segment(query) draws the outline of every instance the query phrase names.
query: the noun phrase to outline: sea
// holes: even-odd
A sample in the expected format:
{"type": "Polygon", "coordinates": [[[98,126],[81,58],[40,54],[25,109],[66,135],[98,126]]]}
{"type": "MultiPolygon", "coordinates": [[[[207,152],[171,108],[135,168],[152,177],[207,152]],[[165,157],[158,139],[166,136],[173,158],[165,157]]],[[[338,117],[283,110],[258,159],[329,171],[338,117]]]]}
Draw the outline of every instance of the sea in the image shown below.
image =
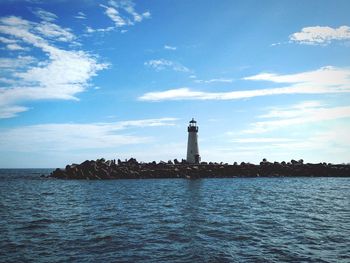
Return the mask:
{"type": "Polygon", "coordinates": [[[53,169],[1,169],[0,174],[0,262],[216,262],[350,262],[350,178],[278,178],[182,179],[142,179],[94,181],[84,180],[60,180],[41,178],[42,174],[48,175],[53,169]]]}

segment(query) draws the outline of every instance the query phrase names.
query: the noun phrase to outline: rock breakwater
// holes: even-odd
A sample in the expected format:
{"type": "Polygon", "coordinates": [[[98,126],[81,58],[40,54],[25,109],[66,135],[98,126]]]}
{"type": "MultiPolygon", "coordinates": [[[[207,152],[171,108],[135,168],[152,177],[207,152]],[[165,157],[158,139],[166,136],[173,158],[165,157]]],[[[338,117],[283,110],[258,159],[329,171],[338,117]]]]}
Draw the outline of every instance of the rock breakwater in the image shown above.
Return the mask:
{"type": "Polygon", "coordinates": [[[160,178],[186,178],[190,179],[203,178],[221,178],[244,177],[268,177],[291,176],[320,177],[350,177],[350,164],[338,164],[322,163],[314,164],[308,163],[304,164],[302,160],[297,161],[293,160],[287,163],[285,162],[269,162],[264,159],[259,165],[241,162],[241,164],[213,163],[188,164],[183,160],[180,162],[177,160],[165,162],[162,161],[158,163],[154,162],[148,163],[139,162],[133,158],[124,161],[118,160],[106,160],[102,158],[97,160],[85,161],[80,164],[74,164],[68,165],[63,169],[55,169],[48,177],[60,179],[88,179],[92,180],[105,179],[137,179],[160,178]]]}

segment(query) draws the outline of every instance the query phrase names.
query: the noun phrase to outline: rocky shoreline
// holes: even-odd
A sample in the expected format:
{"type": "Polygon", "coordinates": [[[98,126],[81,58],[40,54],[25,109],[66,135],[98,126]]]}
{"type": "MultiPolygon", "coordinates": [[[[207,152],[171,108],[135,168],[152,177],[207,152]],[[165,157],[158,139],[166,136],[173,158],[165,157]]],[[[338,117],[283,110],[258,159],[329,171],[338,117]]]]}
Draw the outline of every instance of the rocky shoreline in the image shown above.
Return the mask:
{"type": "Polygon", "coordinates": [[[87,160],[80,164],[75,164],[67,165],[64,170],[57,168],[47,177],[61,179],[85,179],[89,180],[112,179],[139,179],[162,178],[186,178],[190,179],[205,178],[222,178],[245,177],[346,177],[350,177],[350,164],[336,164],[324,163],[312,164],[310,163],[304,164],[302,159],[298,161],[292,160],[290,162],[272,163],[264,160],[258,165],[242,162],[241,164],[213,163],[209,163],[203,162],[199,164],[190,164],[183,160],[180,162],[177,160],[165,162],[160,162],[142,163],[133,158],[124,161],[118,160],[106,160],[102,158],[95,161],[91,161],[87,160]]]}

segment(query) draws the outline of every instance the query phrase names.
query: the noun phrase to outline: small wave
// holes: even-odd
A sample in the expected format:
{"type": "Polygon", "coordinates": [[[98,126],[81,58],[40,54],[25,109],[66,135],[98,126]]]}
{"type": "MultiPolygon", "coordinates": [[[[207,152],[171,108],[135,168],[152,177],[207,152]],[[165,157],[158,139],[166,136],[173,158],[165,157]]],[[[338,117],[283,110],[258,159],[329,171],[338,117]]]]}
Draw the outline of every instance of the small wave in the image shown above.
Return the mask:
{"type": "Polygon", "coordinates": [[[96,242],[109,241],[113,239],[113,236],[111,235],[100,235],[102,236],[98,236],[91,239],[92,242],[96,242]]]}
{"type": "Polygon", "coordinates": [[[39,219],[31,221],[30,223],[37,224],[49,224],[54,222],[54,221],[50,219],[45,219],[46,218],[42,219],[39,219]]]}
{"type": "Polygon", "coordinates": [[[52,195],[56,194],[52,192],[44,192],[40,194],[46,196],[52,195]]]}
{"type": "Polygon", "coordinates": [[[53,221],[49,219],[37,219],[39,220],[35,220],[25,223],[26,224],[17,228],[19,230],[33,230],[42,228],[46,228],[49,224],[53,223],[53,221]]]}

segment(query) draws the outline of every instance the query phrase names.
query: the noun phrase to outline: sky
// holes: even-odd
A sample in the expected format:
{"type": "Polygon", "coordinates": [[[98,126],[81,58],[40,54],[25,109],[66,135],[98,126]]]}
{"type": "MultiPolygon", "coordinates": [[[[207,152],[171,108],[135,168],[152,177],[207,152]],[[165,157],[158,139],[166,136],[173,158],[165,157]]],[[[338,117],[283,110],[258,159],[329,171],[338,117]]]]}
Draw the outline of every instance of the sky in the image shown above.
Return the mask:
{"type": "Polygon", "coordinates": [[[147,0],[143,1],[131,0],[51,0],[0,0],[0,168],[53,168],[100,158],[111,159],[124,159],[133,157],[144,162],[186,158],[187,124],[193,117],[198,123],[199,150],[203,161],[259,163],[264,157],[269,161],[286,161],[302,159],[306,162],[350,163],[350,0],[287,1],[233,0],[147,0]]]}

